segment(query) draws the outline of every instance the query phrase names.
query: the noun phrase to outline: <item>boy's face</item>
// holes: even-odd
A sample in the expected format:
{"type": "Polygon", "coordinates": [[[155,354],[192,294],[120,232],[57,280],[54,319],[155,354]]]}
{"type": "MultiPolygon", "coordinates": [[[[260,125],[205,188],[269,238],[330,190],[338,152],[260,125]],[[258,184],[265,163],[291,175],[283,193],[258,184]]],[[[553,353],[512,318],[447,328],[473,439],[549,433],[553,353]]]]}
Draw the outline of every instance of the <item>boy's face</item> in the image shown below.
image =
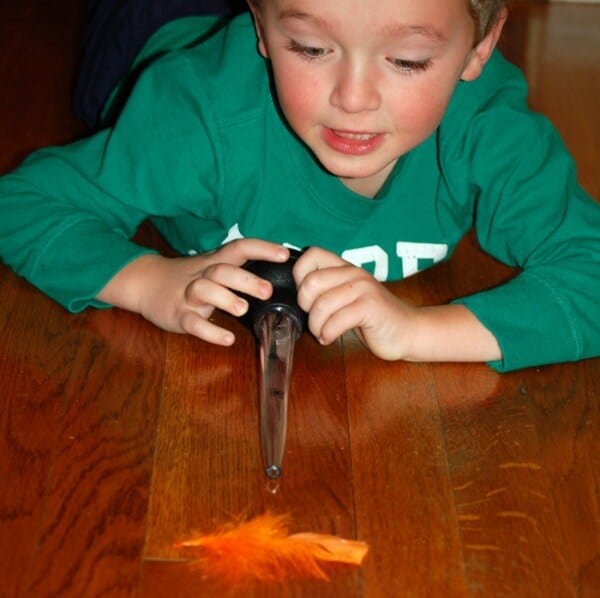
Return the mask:
{"type": "Polygon", "coordinates": [[[311,149],[326,169],[338,177],[351,189],[368,196],[374,195],[384,182],[399,157],[426,139],[438,127],[459,78],[475,79],[484,65],[473,46],[475,27],[464,0],[263,0],[260,14],[256,15],[260,52],[271,60],[279,101],[289,123],[296,133],[311,149]]]}

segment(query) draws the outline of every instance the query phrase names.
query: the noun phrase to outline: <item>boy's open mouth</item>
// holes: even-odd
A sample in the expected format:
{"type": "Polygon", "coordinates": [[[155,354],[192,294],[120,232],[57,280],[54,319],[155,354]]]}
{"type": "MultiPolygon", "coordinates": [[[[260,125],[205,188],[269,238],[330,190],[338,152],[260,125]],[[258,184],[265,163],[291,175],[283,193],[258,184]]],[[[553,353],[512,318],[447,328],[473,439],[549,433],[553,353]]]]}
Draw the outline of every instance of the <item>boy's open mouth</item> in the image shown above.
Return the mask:
{"type": "Polygon", "coordinates": [[[377,148],[386,136],[382,133],[341,130],[323,127],[322,132],[322,136],[325,143],[332,149],[341,153],[353,155],[361,155],[372,151],[377,148]]]}
{"type": "Polygon", "coordinates": [[[355,140],[367,141],[373,138],[378,134],[374,133],[363,133],[347,131],[339,130],[332,130],[334,134],[338,136],[346,139],[355,140]]]}

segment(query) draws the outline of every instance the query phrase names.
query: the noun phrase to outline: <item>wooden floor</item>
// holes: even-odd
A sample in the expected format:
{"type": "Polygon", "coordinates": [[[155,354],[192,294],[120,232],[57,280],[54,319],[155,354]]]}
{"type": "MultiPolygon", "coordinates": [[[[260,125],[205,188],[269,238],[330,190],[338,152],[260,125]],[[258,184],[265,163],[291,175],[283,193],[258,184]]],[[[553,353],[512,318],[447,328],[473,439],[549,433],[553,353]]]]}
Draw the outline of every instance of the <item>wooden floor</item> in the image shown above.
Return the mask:
{"type": "MultiPolygon", "coordinates": [[[[371,356],[348,337],[324,350],[306,335],[297,347],[284,478],[277,494],[266,492],[258,438],[255,346],[250,335],[233,323],[240,339],[233,350],[214,348],[188,337],[164,333],[136,316],[113,310],[70,315],[0,265],[0,597],[203,596],[222,595],[186,566],[173,544],[195,531],[208,532],[242,512],[252,516],[267,509],[290,514],[293,530],[331,533],[368,542],[371,550],[360,570],[333,569],[331,582],[291,582],[281,587],[257,586],[242,595],[370,598],[406,596],[600,596],[600,359],[498,375],[484,365],[384,363],[371,356]]],[[[83,14],[80,0],[0,2],[0,171],[6,171],[37,146],[68,141],[83,133],[83,127],[70,115],[70,95],[83,14]]],[[[533,106],[553,118],[580,165],[581,182],[598,198],[600,194],[600,5],[516,4],[502,43],[505,53],[524,68],[531,82],[533,106]]],[[[450,262],[392,288],[414,302],[437,302],[502,280],[508,272],[481,254],[468,237],[450,262]]]]}

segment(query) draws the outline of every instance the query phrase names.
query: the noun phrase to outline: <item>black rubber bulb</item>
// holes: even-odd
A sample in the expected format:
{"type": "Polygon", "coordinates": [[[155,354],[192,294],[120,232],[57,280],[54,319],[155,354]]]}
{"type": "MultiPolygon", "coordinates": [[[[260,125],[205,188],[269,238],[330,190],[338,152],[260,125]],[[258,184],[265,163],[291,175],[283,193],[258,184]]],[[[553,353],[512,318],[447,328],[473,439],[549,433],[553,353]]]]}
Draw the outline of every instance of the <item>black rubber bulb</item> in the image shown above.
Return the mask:
{"type": "Polygon", "coordinates": [[[292,270],[298,258],[302,255],[301,251],[290,249],[290,257],[286,263],[279,263],[257,260],[246,261],[243,268],[270,282],[273,286],[273,295],[267,300],[261,300],[244,294],[243,296],[249,303],[249,310],[241,319],[258,337],[260,333],[260,325],[265,315],[272,311],[282,312],[287,314],[297,322],[298,336],[307,327],[307,314],[299,306],[297,302],[297,288],[292,274],[292,270]]]}

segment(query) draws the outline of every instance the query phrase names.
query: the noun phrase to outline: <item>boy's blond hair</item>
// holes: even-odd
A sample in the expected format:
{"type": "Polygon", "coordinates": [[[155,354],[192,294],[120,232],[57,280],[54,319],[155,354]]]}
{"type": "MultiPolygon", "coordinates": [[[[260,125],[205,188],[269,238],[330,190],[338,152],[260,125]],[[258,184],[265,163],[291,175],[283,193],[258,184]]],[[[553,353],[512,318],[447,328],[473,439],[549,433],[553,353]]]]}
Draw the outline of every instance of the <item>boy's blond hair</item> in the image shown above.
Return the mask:
{"type": "MultiPolygon", "coordinates": [[[[476,29],[474,44],[475,45],[485,37],[497,20],[502,10],[507,4],[508,0],[467,0],[469,11],[475,23],[476,29]]],[[[259,11],[261,4],[265,0],[247,0],[248,4],[255,9],[259,11]]]]}
{"type": "Polygon", "coordinates": [[[501,12],[507,4],[509,0],[468,0],[469,10],[474,20],[476,27],[476,31],[475,44],[479,43],[487,34],[496,22],[499,17],[501,12]]]}

